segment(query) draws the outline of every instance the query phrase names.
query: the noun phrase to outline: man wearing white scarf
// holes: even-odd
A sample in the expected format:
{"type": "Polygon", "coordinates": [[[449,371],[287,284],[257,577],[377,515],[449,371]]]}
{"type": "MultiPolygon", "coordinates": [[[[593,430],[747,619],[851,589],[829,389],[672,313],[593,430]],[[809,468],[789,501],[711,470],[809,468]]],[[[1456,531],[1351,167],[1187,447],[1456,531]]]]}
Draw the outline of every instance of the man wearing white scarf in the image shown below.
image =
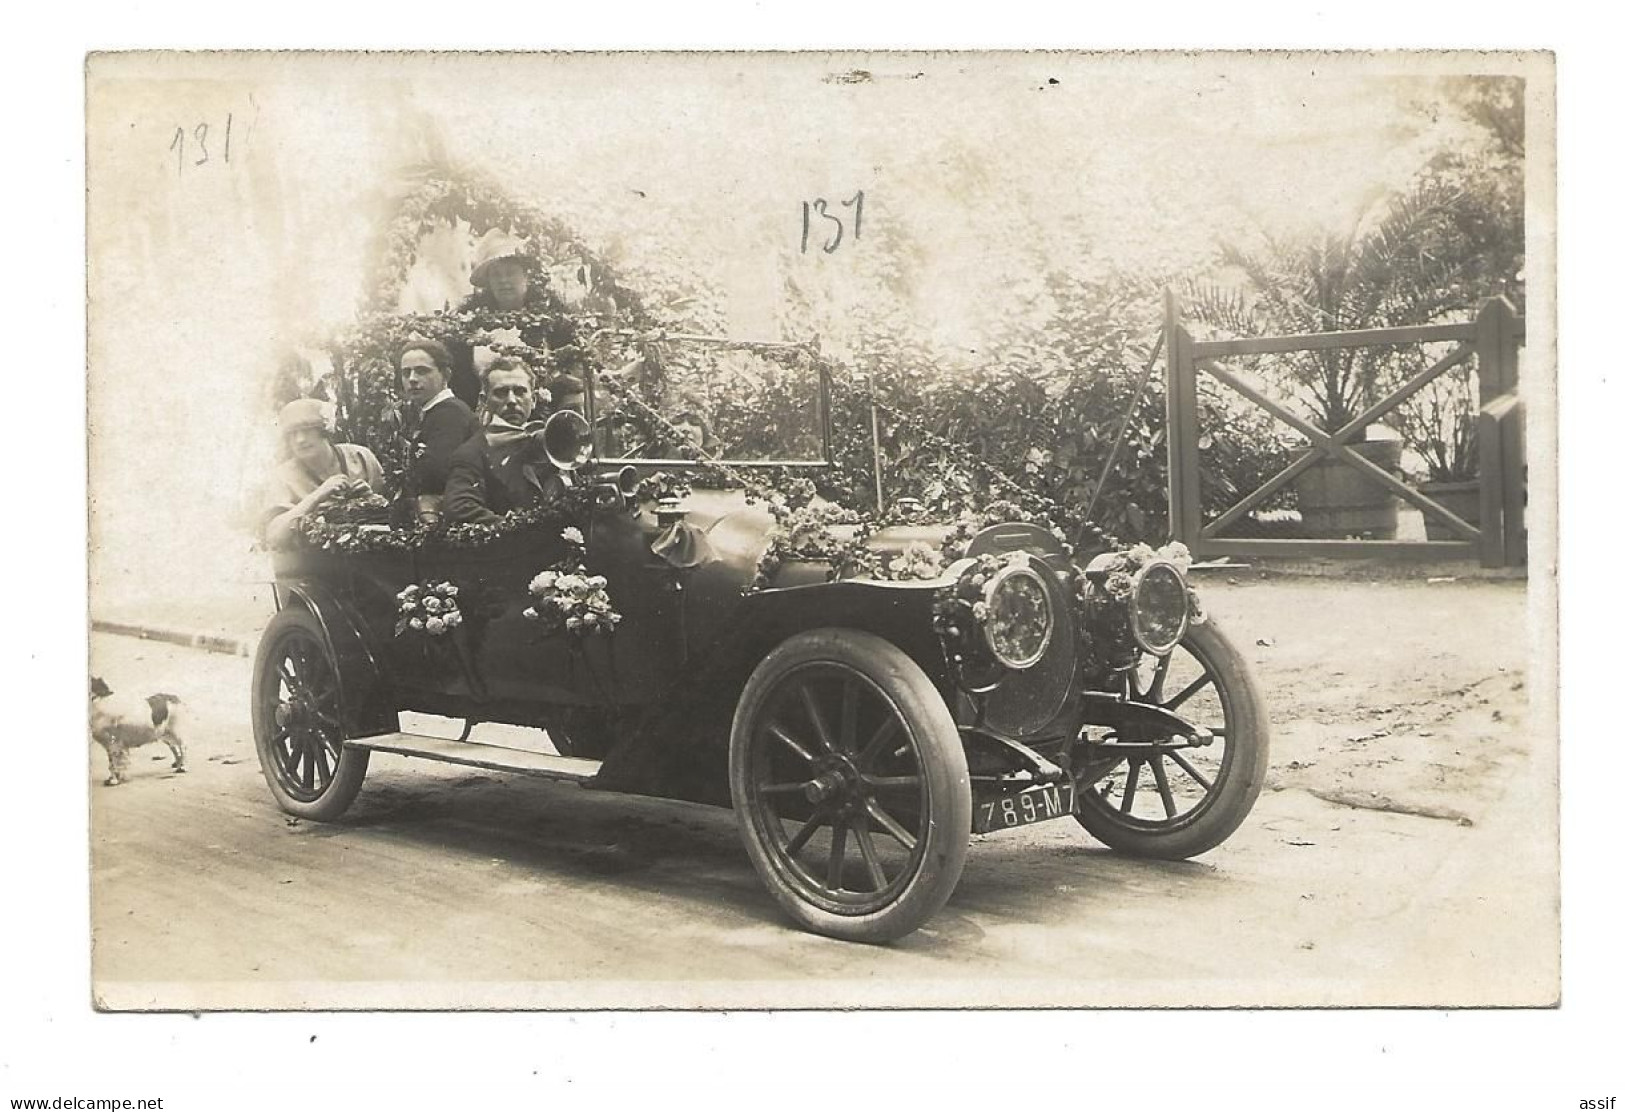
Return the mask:
{"type": "Polygon", "coordinates": [[[531,507],[558,497],[563,487],[557,472],[541,448],[540,423],[529,421],[537,396],[534,374],[526,364],[504,357],[492,363],[484,372],[483,401],[489,419],[485,428],[460,446],[451,458],[443,505],[445,516],[454,523],[494,525],[509,511],[531,507]]]}

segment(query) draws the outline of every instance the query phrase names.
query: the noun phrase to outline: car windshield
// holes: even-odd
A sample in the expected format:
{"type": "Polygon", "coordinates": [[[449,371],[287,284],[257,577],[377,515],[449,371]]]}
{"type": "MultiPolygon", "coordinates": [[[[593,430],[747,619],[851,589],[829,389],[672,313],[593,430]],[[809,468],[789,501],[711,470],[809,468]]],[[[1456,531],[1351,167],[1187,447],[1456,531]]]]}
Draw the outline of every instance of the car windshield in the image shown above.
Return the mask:
{"type": "Polygon", "coordinates": [[[605,361],[608,369],[595,373],[591,400],[595,455],[602,461],[674,464],[715,460],[734,464],[819,465],[828,462],[828,377],[825,369],[806,348],[795,345],[664,337],[657,343],[640,343],[623,362],[605,361]]]}

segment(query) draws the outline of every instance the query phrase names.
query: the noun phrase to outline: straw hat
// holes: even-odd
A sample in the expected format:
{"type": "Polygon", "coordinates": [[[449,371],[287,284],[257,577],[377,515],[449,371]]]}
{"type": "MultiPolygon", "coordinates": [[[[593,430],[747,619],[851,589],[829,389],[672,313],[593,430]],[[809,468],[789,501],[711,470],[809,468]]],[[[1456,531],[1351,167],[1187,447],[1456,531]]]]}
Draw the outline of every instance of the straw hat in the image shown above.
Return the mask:
{"type": "Polygon", "coordinates": [[[481,289],[485,288],[487,271],[491,264],[509,259],[524,263],[528,261],[522,241],[499,229],[493,229],[482,237],[476,246],[475,261],[470,278],[472,285],[481,289]]]}

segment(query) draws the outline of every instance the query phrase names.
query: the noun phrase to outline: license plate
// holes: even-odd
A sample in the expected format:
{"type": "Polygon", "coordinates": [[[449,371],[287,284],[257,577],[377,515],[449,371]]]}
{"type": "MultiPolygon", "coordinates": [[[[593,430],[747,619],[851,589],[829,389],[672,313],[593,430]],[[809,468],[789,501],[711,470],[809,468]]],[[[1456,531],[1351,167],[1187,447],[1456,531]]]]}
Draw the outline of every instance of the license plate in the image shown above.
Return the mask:
{"type": "Polygon", "coordinates": [[[986,833],[1025,825],[1071,815],[1074,809],[1074,786],[1069,780],[1058,783],[1037,784],[1019,791],[977,801],[973,818],[973,833],[986,833]]]}

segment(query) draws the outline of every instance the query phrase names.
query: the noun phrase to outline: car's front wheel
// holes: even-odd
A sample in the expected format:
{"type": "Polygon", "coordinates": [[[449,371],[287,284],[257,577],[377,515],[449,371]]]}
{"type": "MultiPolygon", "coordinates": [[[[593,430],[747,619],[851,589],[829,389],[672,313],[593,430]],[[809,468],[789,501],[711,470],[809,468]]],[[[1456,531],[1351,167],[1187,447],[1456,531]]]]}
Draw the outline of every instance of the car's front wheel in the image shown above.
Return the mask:
{"type": "Polygon", "coordinates": [[[769,891],[791,917],[812,931],[846,940],[872,942],[892,941],[918,928],[948,900],[963,870],[971,827],[971,795],[964,751],[954,721],[935,687],[914,660],[882,638],[851,629],[819,629],[793,636],[770,653],[750,677],[735,713],[730,740],[730,785],[734,809],[748,853],[769,891]]]}
{"type": "Polygon", "coordinates": [[[254,667],[252,690],[252,723],[259,760],[269,788],[283,811],[304,818],[327,822],[340,816],[356,798],[368,767],[370,751],[345,746],[341,719],[338,673],[318,620],[305,609],[286,609],[275,615],[262,636],[254,667]]]}
{"type": "Polygon", "coordinates": [[[1086,766],[1080,778],[1077,819],[1091,834],[1114,849],[1135,855],[1169,859],[1187,859],[1217,846],[1238,828],[1259,796],[1268,768],[1270,730],[1263,700],[1245,658],[1212,621],[1192,627],[1170,656],[1146,659],[1128,679],[1132,699],[1157,705],[1190,723],[1207,727],[1210,738],[1201,747],[1175,735],[1136,739],[1138,748],[1127,757],[1109,757],[1086,766]]]}

